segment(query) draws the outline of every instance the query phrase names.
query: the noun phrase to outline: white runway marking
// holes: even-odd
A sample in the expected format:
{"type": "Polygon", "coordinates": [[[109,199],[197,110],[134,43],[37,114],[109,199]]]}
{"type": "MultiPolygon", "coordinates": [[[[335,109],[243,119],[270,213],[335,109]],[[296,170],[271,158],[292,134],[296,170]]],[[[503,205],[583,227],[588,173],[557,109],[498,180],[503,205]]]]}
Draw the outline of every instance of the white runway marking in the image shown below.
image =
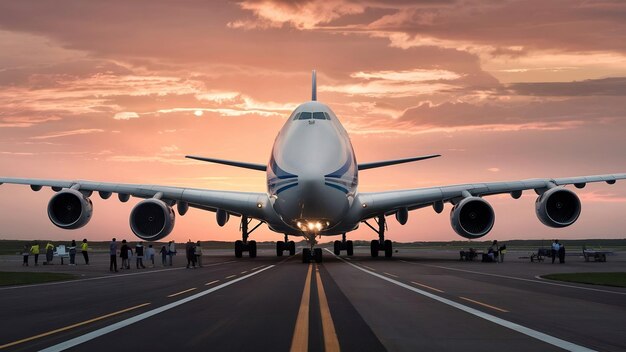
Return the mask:
{"type": "MultiPolygon", "coordinates": [[[[578,351],[585,352],[594,350],[563,340],[529,328],[500,318],[436,295],[416,288],[385,276],[368,270],[353,264],[337,256],[336,257],[347,264],[361,271],[409,290],[452,307],[468,313],[496,324],[523,334],[535,339],[569,351],[578,351]]],[[[334,255],[330,250],[328,252],[334,255]]]]}
{"type": "Polygon", "coordinates": [[[219,290],[240,281],[244,280],[274,267],[274,265],[271,265],[263,269],[230,281],[198,293],[163,306],[113,324],[61,343],[42,350],[40,352],[47,352],[62,351],[76,346],[130,325],[146,319],[153,316],[184,304],[219,290]]]}
{"type": "MultiPolygon", "coordinates": [[[[114,274],[106,276],[102,276],[89,278],[72,280],[52,282],[48,283],[37,284],[16,286],[0,288],[0,291],[6,290],[26,288],[47,286],[54,285],[64,284],[66,285],[88,281],[117,278],[130,276],[151,274],[156,273],[185,269],[184,266],[180,268],[174,268],[158,270],[141,272],[130,273],[126,274],[114,274]]],[[[235,261],[228,261],[226,262],[222,262],[205,265],[203,267],[207,267],[220,265],[237,262],[235,261]]]]}
{"type": "Polygon", "coordinates": [[[425,264],[416,263],[403,260],[399,260],[402,262],[414,265],[419,265],[438,268],[448,270],[463,272],[482,275],[509,279],[529,282],[536,283],[543,285],[549,285],[592,291],[614,294],[622,295],[626,295],[626,292],[621,292],[592,288],[563,284],[551,282],[551,281],[535,277],[537,280],[522,278],[518,277],[495,274],[481,272],[462,269],[441,266],[425,264]]]}

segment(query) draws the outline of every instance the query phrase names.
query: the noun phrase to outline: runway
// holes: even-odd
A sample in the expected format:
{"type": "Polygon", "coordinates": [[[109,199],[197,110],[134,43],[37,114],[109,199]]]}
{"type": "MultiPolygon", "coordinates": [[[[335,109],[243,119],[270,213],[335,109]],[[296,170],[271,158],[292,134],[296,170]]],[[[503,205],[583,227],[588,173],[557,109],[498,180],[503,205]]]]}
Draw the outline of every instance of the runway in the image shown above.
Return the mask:
{"type": "MultiPolygon", "coordinates": [[[[326,250],[322,264],[302,264],[300,254],[293,257],[275,257],[274,251],[259,251],[259,257],[235,259],[229,251],[206,251],[203,268],[186,269],[178,257],[174,267],[160,267],[109,274],[107,254],[95,254],[91,265],[30,267],[23,270],[72,272],[85,276],[75,281],[29,286],[0,288],[0,319],[4,322],[0,340],[0,349],[20,351],[49,350],[145,350],[158,349],[309,351],[384,351],[451,350],[480,351],[496,349],[511,351],[544,350],[575,350],[626,351],[623,328],[626,324],[626,289],[552,282],[535,278],[544,273],[594,271],[625,271],[626,253],[619,253],[606,263],[586,263],[579,258],[568,258],[567,264],[533,263],[517,258],[518,253],[510,251],[506,263],[458,262],[456,251],[432,251],[400,249],[391,260],[368,257],[366,248],[358,248],[354,257],[336,257],[326,250]]],[[[14,261],[0,261],[0,269],[6,271],[21,258],[14,261]]]]}

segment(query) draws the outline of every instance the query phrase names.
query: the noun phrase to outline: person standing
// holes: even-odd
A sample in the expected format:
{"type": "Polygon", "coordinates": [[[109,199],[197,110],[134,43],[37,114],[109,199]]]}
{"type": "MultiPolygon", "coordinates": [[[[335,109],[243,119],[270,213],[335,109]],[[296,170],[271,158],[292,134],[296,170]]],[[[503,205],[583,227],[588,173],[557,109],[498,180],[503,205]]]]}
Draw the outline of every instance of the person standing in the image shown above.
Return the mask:
{"type": "Polygon", "coordinates": [[[499,247],[499,257],[500,263],[503,263],[504,261],[504,257],[506,253],[506,245],[503,245],[499,247]]]}
{"type": "Polygon", "coordinates": [[[145,268],[145,267],[143,263],[144,250],[143,241],[142,243],[141,241],[137,243],[135,250],[136,262],[136,266],[138,270],[141,266],[141,268],[145,268]]]}
{"type": "Polygon", "coordinates": [[[121,269],[129,269],[129,256],[128,254],[130,249],[129,248],[125,239],[122,241],[122,245],[120,249],[120,256],[122,260],[121,267],[121,269]]]}
{"type": "Polygon", "coordinates": [[[565,248],[563,244],[560,244],[558,252],[559,262],[559,263],[563,264],[565,261],[565,248]]]}
{"type": "Polygon", "coordinates": [[[34,256],[34,260],[35,266],[38,266],[38,258],[40,251],[40,247],[38,243],[36,242],[34,242],[30,249],[30,251],[34,256]]]}
{"type": "Polygon", "coordinates": [[[48,242],[45,247],[46,259],[45,265],[53,264],[52,263],[54,251],[55,246],[50,242],[48,242]]]}
{"type": "Polygon", "coordinates": [[[197,241],[194,252],[195,254],[196,261],[198,265],[198,267],[202,267],[202,253],[201,242],[199,241],[197,241]]]}
{"type": "Polygon", "coordinates": [[[86,266],[87,265],[89,265],[89,258],[88,251],[89,249],[87,239],[83,239],[81,246],[81,251],[85,261],[86,266]]]}
{"type": "Polygon", "coordinates": [[[155,263],[154,259],[155,255],[155,251],[152,244],[151,243],[148,247],[146,255],[148,260],[150,260],[153,269],[155,267],[155,263]]]}
{"type": "Polygon", "coordinates": [[[117,265],[117,247],[116,238],[112,238],[109,249],[110,249],[110,271],[118,272],[117,265]]]}
{"type": "Polygon", "coordinates": [[[160,251],[162,262],[163,267],[165,267],[167,264],[167,258],[168,250],[166,249],[166,245],[163,245],[160,251]]]}
{"type": "Polygon", "coordinates": [[[75,240],[72,240],[72,241],[69,247],[70,266],[72,266],[76,265],[75,261],[77,246],[75,240]]]}
{"type": "Polygon", "coordinates": [[[30,252],[28,244],[25,244],[22,252],[23,258],[23,266],[29,266],[29,256],[30,252]]]}
{"type": "Polygon", "coordinates": [[[189,239],[185,247],[186,256],[187,260],[187,264],[186,268],[190,268],[192,264],[194,269],[195,267],[195,253],[194,246],[193,242],[189,239]]]}
{"type": "Polygon", "coordinates": [[[551,249],[552,264],[554,264],[556,257],[560,248],[559,242],[556,238],[552,244],[551,249]]]}
{"type": "Polygon", "coordinates": [[[173,266],[173,256],[177,255],[176,254],[176,248],[175,241],[170,241],[168,244],[168,252],[169,262],[169,266],[173,266]]]}

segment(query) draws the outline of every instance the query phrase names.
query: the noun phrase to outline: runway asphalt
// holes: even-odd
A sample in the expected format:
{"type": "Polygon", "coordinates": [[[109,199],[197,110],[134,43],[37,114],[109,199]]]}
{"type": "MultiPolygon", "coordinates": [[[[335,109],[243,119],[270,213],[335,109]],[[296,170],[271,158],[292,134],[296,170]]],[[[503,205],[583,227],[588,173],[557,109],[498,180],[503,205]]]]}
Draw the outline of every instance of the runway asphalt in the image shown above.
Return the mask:
{"type": "Polygon", "coordinates": [[[47,271],[76,273],[81,279],[67,282],[0,288],[0,349],[14,351],[57,350],[94,351],[158,350],[335,351],[484,351],[575,350],[626,351],[626,289],[546,281],[535,277],[550,272],[625,271],[626,253],[619,252],[605,263],[586,263],[580,258],[568,257],[566,264],[534,263],[518,258],[526,253],[509,251],[506,263],[459,262],[457,251],[437,251],[402,249],[391,259],[368,257],[369,248],[356,248],[354,257],[337,257],[325,250],[322,264],[302,264],[300,255],[276,258],[274,251],[260,250],[257,258],[235,259],[230,251],[205,251],[204,268],[186,269],[181,258],[175,258],[175,266],[125,270],[109,274],[107,254],[92,254],[92,265],[21,267],[19,257],[0,256],[0,271],[47,271]]]}

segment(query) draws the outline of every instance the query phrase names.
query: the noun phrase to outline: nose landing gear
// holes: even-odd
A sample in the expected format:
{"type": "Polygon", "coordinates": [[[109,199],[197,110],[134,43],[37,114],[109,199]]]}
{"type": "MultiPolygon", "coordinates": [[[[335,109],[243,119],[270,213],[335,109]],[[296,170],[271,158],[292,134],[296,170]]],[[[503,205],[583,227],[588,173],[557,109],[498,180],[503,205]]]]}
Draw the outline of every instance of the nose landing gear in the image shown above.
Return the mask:
{"type": "Polygon", "coordinates": [[[322,249],[320,248],[308,249],[310,248],[304,248],[302,254],[303,258],[302,259],[303,263],[309,263],[314,260],[317,264],[322,262],[322,249]]]}

